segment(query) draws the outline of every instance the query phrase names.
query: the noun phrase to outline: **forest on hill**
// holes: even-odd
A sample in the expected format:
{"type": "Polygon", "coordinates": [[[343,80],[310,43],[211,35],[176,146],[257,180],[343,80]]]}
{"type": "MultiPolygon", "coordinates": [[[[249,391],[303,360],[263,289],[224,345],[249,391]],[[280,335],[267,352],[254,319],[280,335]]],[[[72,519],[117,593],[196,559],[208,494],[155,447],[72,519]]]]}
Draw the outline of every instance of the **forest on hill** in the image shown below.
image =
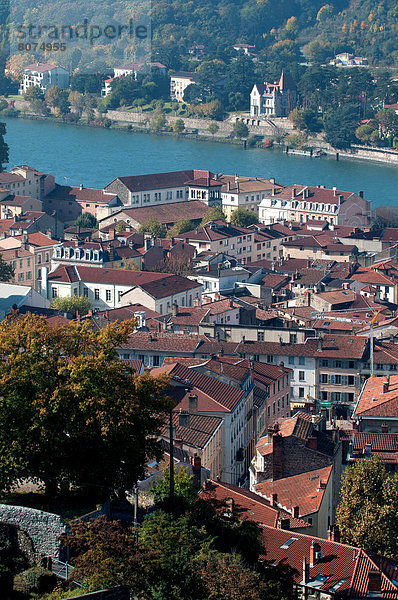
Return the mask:
{"type": "MultiPolygon", "coordinates": [[[[200,57],[227,60],[234,55],[233,44],[244,43],[253,45],[260,61],[271,63],[278,58],[278,68],[307,60],[313,63],[327,63],[336,53],[346,51],[368,58],[370,65],[395,66],[398,61],[398,8],[396,0],[281,0],[277,3],[267,0],[165,0],[116,2],[112,0],[87,0],[83,6],[75,0],[46,2],[42,0],[20,0],[9,5],[9,18],[15,23],[55,23],[77,23],[84,19],[97,25],[126,23],[130,18],[139,19],[146,12],[152,24],[152,55],[171,69],[189,69],[193,46],[204,46],[200,57]]],[[[74,46],[56,56],[70,71],[90,66],[93,71],[105,72],[121,62],[137,58],[137,45],[127,39],[117,40],[100,40],[80,51],[74,46]]],[[[8,0],[0,0],[0,24],[5,18],[8,0]]],[[[38,56],[26,53],[25,62],[38,56]]],[[[52,58],[51,53],[46,52],[44,59],[52,58]]]]}

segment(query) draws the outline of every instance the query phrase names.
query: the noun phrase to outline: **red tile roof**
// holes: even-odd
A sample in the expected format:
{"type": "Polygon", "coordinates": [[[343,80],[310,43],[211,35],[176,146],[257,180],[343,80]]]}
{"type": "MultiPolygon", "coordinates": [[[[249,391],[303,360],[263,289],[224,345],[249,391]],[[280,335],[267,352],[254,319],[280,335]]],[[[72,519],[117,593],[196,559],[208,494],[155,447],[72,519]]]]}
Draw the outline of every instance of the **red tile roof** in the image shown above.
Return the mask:
{"type": "MultiPolygon", "coordinates": [[[[187,354],[185,353],[193,354],[201,344],[202,338],[198,336],[181,336],[180,334],[162,333],[154,333],[136,332],[131,335],[126,343],[122,345],[122,347],[136,350],[147,350],[169,354],[180,353],[187,354]]],[[[164,369],[165,373],[168,369],[164,369]]]]}
{"type": "Polygon", "coordinates": [[[74,187],[76,186],[63,186],[57,184],[54,190],[49,193],[45,198],[44,201],[53,200],[58,200],[65,201],[74,200],[80,202],[84,202],[100,204],[106,204],[117,197],[115,193],[108,193],[101,189],[74,187]]]}
{"type": "Polygon", "coordinates": [[[136,285],[151,296],[152,298],[159,299],[172,295],[200,288],[202,288],[201,284],[179,275],[167,274],[167,277],[159,278],[141,282],[137,281],[136,285]]]}
{"type": "MultiPolygon", "coordinates": [[[[212,411],[223,412],[232,412],[245,394],[245,392],[206,375],[199,373],[192,369],[178,363],[177,364],[152,370],[153,376],[166,371],[173,379],[176,382],[189,385],[198,391],[198,412],[212,411]]],[[[192,391],[188,392],[184,396],[176,408],[188,409],[188,397],[192,391]]]]}
{"type": "Polygon", "coordinates": [[[40,63],[34,63],[29,65],[24,68],[24,71],[28,71],[28,70],[41,73],[44,72],[52,70],[56,68],[63,68],[56,64],[40,63]]]}
{"type": "Polygon", "coordinates": [[[332,472],[332,465],[326,467],[280,479],[273,481],[266,481],[255,485],[256,493],[260,494],[271,501],[272,494],[277,494],[277,499],[278,505],[289,512],[293,512],[293,507],[299,506],[299,515],[303,517],[319,511],[324,495],[326,487],[332,472]]]}
{"type": "Polygon", "coordinates": [[[119,181],[125,185],[129,190],[133,192],[174,187],[185,186],[188,181],[204,177],[214,178],[214,174],[209,171],[194,170],[192,169],[173,172],[157,173],[143,175],[119,177],[113,181],[119,181]]]}
{"type": "Polygon", "coordinates": [[[371,377],[366,381],[355,410],[355,416],[370,417],[398,418],[398,374],[386,377],[371,377]],[[386,391],[384,392],[383,387],[386,383],[386,391]]]}
{"type": "Polygon", "coordinates": [[[137,208],[122,209],[114,214],[122,214],[139,223],[143,223],[154,216],[162,224],[168,225],[182,218],[185,218],[196,221],[203,218],[209,209],[205,203],[198,200],[190,200],[190,201],[161,204],[157,206],[152,206],[137,208]]]}
{"type": "Polygon", "coordinates": [[[290,529],[307,529],[310,525],[306,522],[297,518],[295,518],[286,511],[278,507],[273,507],[269,501],[257,494],[229,483],[209,481],[207,485],[208,489],[200,492],[201,498],[208,499],[215,499],[219,501],[224,501],[232,498],[234,501],[234,506],[233,513],[240,519],[245,520],[247,519],[263,525],[268,525],[272,527],[277,527],[280,523],[281,519],[289,519],[289,523],[290,529]]]}
{"type": "Polygon", "coordinates": [[[141,285],[148,282],[165,280],[173,275],[165,273],[144,272],[120,269],[106,269],[95,267],[59,265],[55,270],[50,273],[48,277],[49,281],[66,283],[80,281],[94,283],[116,284],[133,287],[141,285]]]}
{"type": "Polygon", "coordinates": [[[310,561],[310,549],[313,542],[319,543],[322,553],[322,558],[316,561],[314,565],[309,567],[309,579],[307,587],[335,594],[339,597],[353,598],[360,600],[367,598],[369,576],[370,571],[382,572],[381,580],[382,592],[381,599],[398,599],[398,586],[392,581],[396,579],[395,561],[383,557],[367,553],[361,549],[299,533],[276,529],[265,525],[261,526],[263,542],[267,551],[266,558],[274,564],[286,562],[296,570],[295,580],[297,584],[302,584],[303,578],[303,558],[305,557],[308,566],[310,561]]]}
{"type": "MultiPolygon", "coordinates": [[[[184,444],[203,449],[209,442],[217,430],[223,422],[223,418],[197,414],[189,414],[189,426],[187,427],[180,425],[179,415],[181,411],[176,409],[173,413],[173,424],[175,427],[175,440],[181,440],[184,444]]],[[[161,435],[169,441],[169,426],[168,423],[161,429],[161,435]]]]}

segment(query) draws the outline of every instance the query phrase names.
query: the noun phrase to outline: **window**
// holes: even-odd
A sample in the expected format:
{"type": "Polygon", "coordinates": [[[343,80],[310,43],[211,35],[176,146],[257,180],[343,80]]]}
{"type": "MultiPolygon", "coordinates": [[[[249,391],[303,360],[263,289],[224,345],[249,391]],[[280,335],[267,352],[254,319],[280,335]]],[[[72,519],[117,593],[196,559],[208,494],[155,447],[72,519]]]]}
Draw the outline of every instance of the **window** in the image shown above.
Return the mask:
{"type": "Polygon", "coordinates": [[[78,288],[74,288],[73,292],[74,296],[78,296],[78,288]]]}
{"type": "Polygon", "coordinates": [[[269,363],[273,363],[274,361],[274,356],[272,355],[267,355],[267,362],[269,363]]]}
{"type": "Polygon", "coordinates": [[[275,415],[276,411],[276,403],[274,400],[273,405],[273,415],[275,415]]]}
{"type": "Polygon", "coordinates": [[[100,290],[98,289],[94,289],[94,298],[95,300],[99,300],[100,298],[100,290]]]}
{"type": "Polygon", "coordinates": [[[57,288],[53,287],[52,288],[52,298],[57,298],[57,288]]]}
{"type": "Polygon", "coordinates": [[[304,397],[304,388],[300,387],[299,390],[299,397],[302,398],[304,397]]]}
{"type": "Polygon", "coordinates": [[[45,262],[49,262],[49,254],[48,251],[45,255],[45,262]]]}
{"type": "Polygon", "coordinates": [[[300,356],[299,359],[299,365],[305,365],[305,357],[300,356]]]}
{"type": "Polygon", "coordinates": [[[29,258],[27,258],[27,265],[25,266],[30,267],[31,263],[31,259],[29,258]]]}
{"type": "Polygon", "coordinates": [[[328,382],[328,375],[326,374],[321,374],[320,377],[320,383],[325,384],[329,383],[328,382]]]}
{"type": "Polygon", "coordinates": [[[23,266],[23,261],[21,258],[19,261],[19,268],[22,268],[23,266]]]}
{"type": "Polygon", "coordinates": [[[299,381],[305,381],[305,372],[303,371],[299,371],[299,381]]]}
{"type": "Polygon", "coordinates": [[[257,336],[257,341],[262,342],[264,341],[264,332],[258,331],[257,336]]]}
{"type": "MultiPolygon", "coordinates": [[[[297,334],[290,334],[289,337],[289,343],[293,344],[297,343],[297,334]]],[[[295,362],[291,363],[294,364],[294,363],[295,362]]]]}
{"type": "Polygon", "coordinates": [[[23,281],[24,279],[24,273],[19,273],[18,276],[18,281],[23,281]]]}
{"type": "Polygon", "coordinates": [[[32,273],[31,271],[27,271],[26,274],[26,280],[31,280],[32,278],[32,273]]]}
{"type": "Polygon", "coordinates": [[[41,254],[38,254],[37,257],[37,263],[40,264],[41,264],[42,260],[42,258],[41,254]]]}
{"type": "Polygon", "coordinates": [[[321,367],[328,367],[329,365],[329,361],[326,359],[321,359],[321,367]]]}
{"type": "Polygon", "coordinates": [[[269,419],[270,417],[270,412],[271,408],[270,405],[268,405],[267,410],[267,415],[269,419]]]}
{"type": "Polygon", "coordinates": [[[83,291],[83,297],[86,297],[87,299],[88,295],[88,288],[84,288],[83,291]]]}
{"type": "Polygon", "coordinates": [[[112,296],[111,292],[112,291],[107,289],[106,292],[106,301],[111,301],[111,296],[112,296]]]}
{"type": "Polygon", "coordinates": [[[294,365],[295,364],[295,360],[294,356],[289,356],[289,357],[288,361],[290,365],[294,365]]]}

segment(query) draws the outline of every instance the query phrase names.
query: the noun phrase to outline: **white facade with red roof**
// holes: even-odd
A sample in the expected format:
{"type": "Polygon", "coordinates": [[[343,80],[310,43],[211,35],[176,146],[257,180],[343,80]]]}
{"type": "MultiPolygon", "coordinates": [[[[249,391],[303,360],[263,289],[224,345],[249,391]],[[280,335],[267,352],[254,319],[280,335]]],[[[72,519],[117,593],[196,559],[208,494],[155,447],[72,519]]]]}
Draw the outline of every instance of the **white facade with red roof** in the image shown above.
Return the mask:
{"type": "Polygon", "coordinates": [[[276,189],[259,204],[259,218],[260,222],[268,224],[287,221],[304,223],[315,220],[325,220],[330,224],[365,228],[370,226],[371,212],[371,204],[363,198],[363,194],[337,190],[337,188],[328,189],[323,186],[306,186],[297,184],[281,189],[276,189]]]}
{"type": "Polygon", "coordinates": [[[69,74],[67,70],[60,66],[55,64],[36,63],[28,65],[24,70],[23,77],[20,85],[19,94],[23,94],[32,86],[40,88],[45,93],[51,86],[58,86],[62,89],[68,88],[69,84],[69,74]]]}
{"type": "Polygon", "coordinates": [[[271,83],[265,82],[262,84],[255,84],[250,95],[250,113],[252,117],[257,117],[261,116],[270,117],[287,117],[291,110],[296,106],[297,100],[297,87],[290,73],[282,71],[279,82],[271,83]]]}

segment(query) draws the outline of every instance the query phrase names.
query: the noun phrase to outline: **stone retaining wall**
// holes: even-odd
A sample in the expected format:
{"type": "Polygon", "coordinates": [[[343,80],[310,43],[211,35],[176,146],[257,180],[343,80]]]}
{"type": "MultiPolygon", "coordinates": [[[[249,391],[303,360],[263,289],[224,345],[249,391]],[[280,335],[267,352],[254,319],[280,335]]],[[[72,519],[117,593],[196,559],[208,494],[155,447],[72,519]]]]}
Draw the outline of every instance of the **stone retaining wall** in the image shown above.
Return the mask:
{"type": "Polygon", "coordinates": [[[77,596],[74,596],[72,600],[130,600],[130,593],[129,589],[125,586],[120,586],[118,587],[107,590],[103,590],[89,593],[77,596]]]}
{"type": "Polygon", "coordinates": [[[27,533],[32,541],[34,546],[34,551],[38,559],[41,556],[51,556],[58,559],[60,547],[59,537],[65,533],[65,525],[63,519],[58,515],[26,507],[0,504],[0,523],[4,523],[17,526],[21,530],[27,533]]]}

